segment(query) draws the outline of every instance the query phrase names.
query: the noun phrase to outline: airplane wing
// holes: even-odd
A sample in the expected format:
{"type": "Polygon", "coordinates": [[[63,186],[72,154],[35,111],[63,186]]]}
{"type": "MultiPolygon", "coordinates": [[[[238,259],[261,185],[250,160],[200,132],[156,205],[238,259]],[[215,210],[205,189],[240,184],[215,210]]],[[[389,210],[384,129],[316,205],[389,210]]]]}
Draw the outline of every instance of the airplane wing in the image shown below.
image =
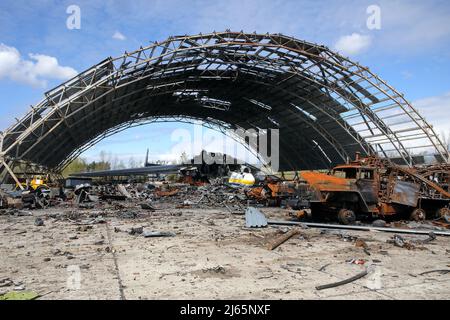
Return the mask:
{"type": "Polygon", "coordinates": [[[155,166],[145,167],[124,169],[110,170],[90,172],[86,172],[76,173],[70,174],[71,177],[99,177],[120,176],[144,175],[161,173],[165,174],[176,173],[178,172],[180,168],[185,167],[182,165],[157,165],[155,166]]]}

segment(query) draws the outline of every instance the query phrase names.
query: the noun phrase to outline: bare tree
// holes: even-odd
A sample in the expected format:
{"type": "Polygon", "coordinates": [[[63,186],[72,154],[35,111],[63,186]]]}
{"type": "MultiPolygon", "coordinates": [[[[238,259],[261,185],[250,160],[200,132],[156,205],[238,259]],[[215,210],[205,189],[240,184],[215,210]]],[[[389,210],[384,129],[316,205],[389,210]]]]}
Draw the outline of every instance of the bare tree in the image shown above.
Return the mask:
{"type": "Polygon", "coordinates": [[[136,168],[138,166],[137,163],[137,162],[133,156],[132,155],[129,159],[128,166],[130,168],[136,168]]]}
{"type": "Polygon", "coordinates": [[[189,160],[187,155],[185,151],[183,151],[180,157],[180,164],[187,164],[189,160]]]}

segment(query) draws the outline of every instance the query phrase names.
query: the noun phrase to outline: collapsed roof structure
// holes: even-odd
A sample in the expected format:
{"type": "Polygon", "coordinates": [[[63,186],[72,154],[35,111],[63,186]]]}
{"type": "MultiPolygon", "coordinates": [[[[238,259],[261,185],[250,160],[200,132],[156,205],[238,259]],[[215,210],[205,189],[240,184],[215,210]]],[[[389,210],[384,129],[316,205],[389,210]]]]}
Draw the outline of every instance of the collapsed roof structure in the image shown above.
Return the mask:
{"type": "Polygon", "coordinates": [[[125,129],[157,121],[202,121],[204,125],[227,133],[227,129],[279,129],[279,170],[287,170],[328,168],[343,162],[359,151],[362,156],[371,155],[398,159],[402,164],[411,166],[418,163],[414,155],[418,150],[427,150],[440,162],[449,162],[450,155],[431,126],[400,93],[368,69],[322,46],[279,34],[262,34],[226,31],[188,36],[175,36],[114,58],[108,58],[46,93],[44,99],[1,135],[0,162],[3,177],[12,172],[15,165],[24,163],[58,172],[84,151],[102,139],[125,129]]]}

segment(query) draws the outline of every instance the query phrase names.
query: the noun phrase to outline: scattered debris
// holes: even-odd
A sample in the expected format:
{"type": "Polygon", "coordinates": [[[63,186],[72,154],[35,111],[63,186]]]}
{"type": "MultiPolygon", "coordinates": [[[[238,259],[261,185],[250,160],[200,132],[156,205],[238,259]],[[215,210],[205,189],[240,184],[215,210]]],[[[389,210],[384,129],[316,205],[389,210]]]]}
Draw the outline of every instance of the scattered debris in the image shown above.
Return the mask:
{"type": "Polygon", "coordinates": [[[35,219],[34,225],[37,226],[44,226],[44,220],[41,218],[39,217],[35,219]]]}
{"type": "Polygon", "coordinates": [[[392,236],[392,240],[387,240],[388,243],[393,243],[395,246],[408,249],[409,250],[416,248],[415,247],[415,246],[408,242],[402,237],[401,236],[396,234],[397,235],[392,236]]]}
{"type": "Polygon", "coordinates": [[[139,235],[143,233],[143,227],[138,227],[134,228],[131,228],[129,232],[127,232],[131,235],[139,235]]]}
{"type": "Polygon", "coordinates": [[[366,254],[370,256],[372,254],[369,252],[369,248],[367,244],[364,240],[360,239],[356,239],[355,244],[356,248],[357,247],[363,248],[363,250],[366,254]]]}
{"type": "Polygon", "coordinates": [[[41,296],[40,295],[32,291],[25,291],[21,292],[11,291],[13,292],[9,292],[2,295],[0,295],[0,301],[3,300],[34,300],[41,296]]]}
{"type": "Polygon", "coordinates": [[[131,199],[132,197],[131,195],[122,184],[118,184],[120,185],[117,185],[117,188],[120,193],[128,199],[131,199]]]}
{"type": "Polygon", "coordinates": [[[433,234],[428,236],[430,237],[424,240],[413,240],[409,241],[405,239],[405,238],[401,236],[396,234],[397,235],[392,236],[392,239],[385,241],[388,243],[393,243],[395,246],[408,249],[409,250],[418,249],[423,250],[427,248],[423,247],[419,247],[414,244],[414,243],[419,244],[424,244],[434,240],[436,238],[434,234],[435,233],[431,233],[433,234]]]}
{"type": "Polygon", "coordinates": [[[348,264],[364,265],[366,262],[366,260],[362,259],[352,259],[346,262],[350,263],[348,264]]]}
{"type": "Polygon", "coordinates": [[[106,219],[101,216],[100,216],[93,219],[84,220],[78,224],[84,225],[88,225],[99,224],[106,223],[106,219]]]}
{"type": "Polygon", "coordinates": [[[148,203],[142,203],[141,202],[140,207],[145,210],[155,211],[156,209],[148,203]]]}
{"type": "Polygon", "coordinates": [[[177,195],[179,191],[180,190],[175,188],[173,189],[162,190],[158,188],[157,188],[155,192],[155,195],[158,197],[171,197],[177,195]]]}
{"type": "Polygon", "coordinates": [[[366,249],[368,248],[368,246],[366,242],[364,240],[360,239],[356,239],[355,244],[356,247],[360,247],[366,249]]]}
{"type": "MultiPolygon", "coordinates": [[[[288,229],[283,233],[271,233],[267,230],[249,230],[256,240],[248,236],[250,244],[261,243],[261,239],[268,239],[267,250],[274,250],[296,235],[298,245],[299,240],[322,236],[326,242],[336,241],[335,236],[348,243],[339,242],[335,249],[332,244],[327,244],[335,256],[327,261],[341,261],[348,258],[340,255],[338,245],[358,257],[345,262],[358,266],[345,266],[349,268],[362,268],[370,264],[371,260],[359,258],[362,250],[369,256],[373,254],[388,255],[371,237],[362,238],[344,230],[394,232],[390,242],[399,247],[411,250],[418,248],[417,244],[425,244],[436,240],[437,236],[450,236],[450,232],[443,229],[450,227],[444,209],[435,221],[419,222],[396,221],[381,211],[390,207],[384,206],[377,216],[389,219],[389,224],[384,220],[369,221],[370,216],[354,222],[353,212],[346,206],[339,210],[342,223],[356,222],[352,225],[318,223],[314,222],[310,203],[313,193],[306,198],[299,196],[301,188],[307,195],[310,187],[300,178],[289,181],[278,178],[265,179],[262,183],[255,180],[255,186],[228,186],[223,179],[183,183],[176,179],[163,182],[158,177],[153,180],[154,184],[134,182],[134,178],[127,181],[115,182],[94,180],[91,184],[78,185],[74,190],[66,191],[67,199],[39,198],[32,192],[21,192],[8,194],[0,193],[0,213],[10,225],[9,220],[24,221],[30,225],[44,226],[44,218],[48,228],[58,230],[58,224],[68,221],[69,229],[63,236],[63,242],[76,253],[76,257],[70,252],[54,249],[49,255],[49,249],[36,259],[45,267],[65,268],[66,264],[42,263],[53,261],[58,262],[77,258],[77,264],[84,262],[85,254],[77,249],[86,242],[90,250],[95,244],[94,255],[103,256],[107,252],[115,253],[109,229],[111,225],[107,223],[108,244],[104,238],[98,239],[99,232],[104,232],[103,226],[97,225],[111,221],[121,227],[114,227],[114,232],[124,232],[115,236],[145,248],[154,253],[153,246],[161,242],[166,250],[168,240],[145,241],[141,238],[162,237],[176,237],[176,233],[169,231],[153,231],[170,229],[191,236],[196,223],[207,227],[204,235],[210,242],[222,240],[246,241],[245,234],[242,239],[236,236],[238,232],[228,230],[222,231],[224,224],[217,219],[225,219],[226,225],[232,228],[248,230],[239,227],[243,219],[232,214],[245,214],[245,228],[257,228],[279,226],[293,226],[293,228],[281,227],[276,229],[288,229]],[[292,221],[269,221],[258,206],[278,206],[285,209],[280,215],[292,221]],[[22,208],[32,209],[50,205],[67,210],[50,210],[36,218],[22,208]],[[192,219],[192,214],[201,209],[211,210],[211,214],[199,220],[192,219]],[[302,233],[300,228],[320,228],[320,234],[312,230],[302,233]],[[331,239],[326,234],[331,234],[335,237],[331,239]],[[182,219],[171,219],[182,215],[182,219]],[[15,218],[23,215],[23,220],[15,218]],[[79,239],[84,241],[69,241],[79,239]]],[[[302,274],[301,264],[285,263],[290,257],[282,257],[281,250],[269,256],[280,256],[276,266],[289,272],[302,274]]],[[[204,276],[228,277],[233,272],[233,268],[227,269],[219,265],[215,267],[194,271],[200,273],[212,273],[204,276]]],[[[345,280],[315,287],[319,290],[340,286],[357,280],[368,274],[367,270],[345,280]]],[[[0,279],[0,287],[24,291],[25,287],[9,279],[0,279]]],[[[292,245],[293,250],[316,249],[313,242],[303,241],[300,248],[292,245]]],[[[33,231],[47,241],[58,232],[35,232],[40,230],[36,227],[33,231]]],[[[261,279],[275,277],[284,270],[269,270],[261,279]]],[[[411,184],[392,185],[400,191],[414,189],[411,184]]],[[[445,274],[450,270],[430,270],[418,275],[423,275],[434,272],[445,274]]],[[[320,267],[319,271],[324,272],[331,262],[320,267]]],[[[23,230],[15,230],[14,235],[28,232],[23,230]]],[[[415,217],[420,218],[423,212],[415,211],[415,217]]],[[[79,266],[84,269],[90,268],[89,264],[79,266]]],[[[120,245],[120,252],[127,250],[120,245]]],[[[331,205],[327,198],[324,204],[331,205]]],[[[271,209],[265,209],[273,216],[271,209]]],[[[403,172],[404,177],[412,176],[403,172]]],[[[94,263],[92,269],[98,269],[94,263]]],[[[372,262],[380,261],[373,258],[372,262]]],[[[330,221],[325,216],[324,221],[330,221]]]]}
{"type": "Polygon", "coordinates": [[[226,273],[226,269],[224,267],[219,265],[219,266],[214,267],[210,268],[202,269],[203,273],[208,273],[208,272],[224,274],[226,273]]]}
{"type": "Polygon", "coordinates": [[[408,250],[417,249],[425,249],[422,247],[418,247],[413,244],[425,244],[435,240],[436,239],[436,235],[433,231],[428,233],[428,237],[427,239],[423,239],[407,241],[405,238],[397,234],[393,236],[391,240],[387,240],[388,243],[393,243],[395,246],[408,249],[408,250]]]}
{"type": "Polygon", "coordinates": [[[355,281],[366,276],[368,274],[368,270],[367,269],[362,272],[354,276],[344,280],[337,282],[324,285],[316,286],[316,290],[322,290],[336,287],[344,285],[355,281]]]}
{"type": "Polygon", "coordinates": [[[330,265],[332,264],[330,263],[324,265],[318,270],[322,272],[323,270],[324,272],[326,268],[330,265]]]}
{"type": "Polygon", "coordinates": [[[93,228],[92,225],[82,225],[77,227],[77,231],[84,232],[85,232],[93,228]]]}
{"type": "Polygon", "coordinates": [[[144,230],[142,233],[143,236],[147,238],[148,237],[175,237],[176,235],[175,233],[171,232],[152,231],[150,231],[144,230]]]}
{"type": "Polygon", "coordinates": [[[382,227],[380,228],[386,227],[387,224],[385,220],[378,219],[378,220],[373,221],[372,224],[373,227],[382,227]]]}
{"type": "Polygon", "coordinates": [[[290,272],[301,274],[301,270],[298,264],[287,263],[289,264],[279,266],[281,267],[281,268],[290,272]]]}
{"type": "Polygon", "coordinates": [[[9,278],[2,278],[4,279],[0,279],[0,287],[6,287],[14,285],[14,282],[9,278]]]}
{"type": "Polygon", "coordinates": [[[139,213],[132,211],[126,211],[124,212],[120,212],[118,215],[119,218],[126,219],[136,219],[139,215],[139,213]]]}
{"type": "Polygon", "coordinates": [[[450,273],[450,270],[448,269],[438,269],[436,270],[432,270],[420,273],[419,275],[423,275],[432,273],[436,273],[445,274],[450,273]]]}
{"type": "Polygon", "coordinates": [[[268,251],[269,250],[273,250],[288,240],[292,237],[301,233],[299,228],[293,228],[293,229],[287,232],[281,236],[275,239],[271,242],[267,244],[268,251]]]}
{"type": "Polygon", "coordinates": [[[436,235],[432,230],[430,233],[429,231],[428,237],[427,239],[421,240],[412,240],[416,243],[424,244],[436,240],[436,235]]]}
{"type": "Polygon", "coordinates": [[[263,213],[259,210],[253,207],[248,207],[245,212],[246,226],[246,227],[251,228],[255,228],[266,227],[267,225],[267,220],[263,213]]]}

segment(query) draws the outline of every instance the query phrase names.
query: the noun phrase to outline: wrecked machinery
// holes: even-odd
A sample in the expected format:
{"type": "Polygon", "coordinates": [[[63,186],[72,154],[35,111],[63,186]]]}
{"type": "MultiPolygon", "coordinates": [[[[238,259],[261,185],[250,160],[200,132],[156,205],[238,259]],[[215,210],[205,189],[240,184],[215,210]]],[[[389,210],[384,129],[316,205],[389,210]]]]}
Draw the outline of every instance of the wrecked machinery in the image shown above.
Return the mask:
{"type": "Polygon", "coordinates": [[[356,214],[364,215],[370,218],[391,216],[396,215],[409,216],[410,219],[418,221],[426,218],[443,217],[448,218],[450,199],[449,187],[450,175],[450,165],[440,165],[416,168],[408,168],[396,165],[387,160],[372,156],[361,159],[357,153],[356,159],[347,164],[336,166],[329,174],[310,171],[302,172],[302,176],[315,192],[315,197],[310,202],[313,215],[324,214],[336,214],[339,221],[344,224],[352,224],[356,219],[356,214]]]}
{"type": "Polygon", "coordinates": [[[262,182],[255,186],[245,190],[245,193],[248,198],[255,200],[268,206],[280,206],[289,207],[293,209],[307,208],[309,206],[307,194],[310,189],[305,182],[298,179],[287,181],[281,179],[275,176],[267,176],[262,182]]]}
{"type": "Polygon", "coordinates": [[[17,182],[16,185],[8,189],[0,190],[0,208],[13,208],[18,209],[27,208],[31,209],[38,208],[46,208],[50,204],[51,190],[47,183],[47,179],[41,177],[41,176],[37,176],[30,180],[27,179],[25,182],[17,182]]]}

